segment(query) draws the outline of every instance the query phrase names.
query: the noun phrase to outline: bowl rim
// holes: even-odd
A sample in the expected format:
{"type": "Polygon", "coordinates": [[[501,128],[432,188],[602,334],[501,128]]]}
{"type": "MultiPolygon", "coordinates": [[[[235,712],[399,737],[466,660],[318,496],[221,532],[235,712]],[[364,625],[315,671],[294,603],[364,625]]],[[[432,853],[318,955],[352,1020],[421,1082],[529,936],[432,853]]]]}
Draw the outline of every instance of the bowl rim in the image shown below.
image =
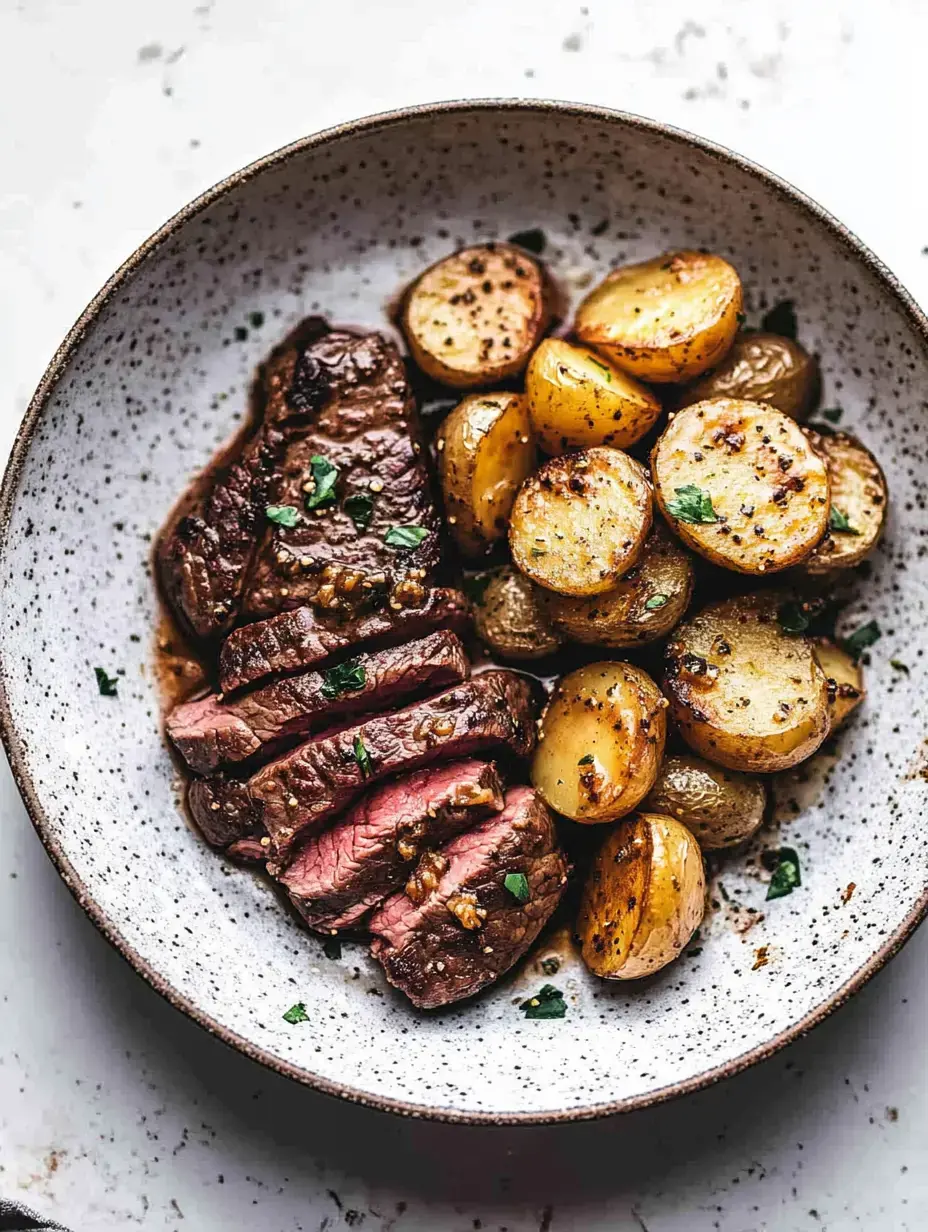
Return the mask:
{"type": "MultiPolygon", "coordinates": [[[[608,107],[549,99],[479,98],[419,104],[377,113],[331,126],[280,147],[220,180],[175,213],[122,263],[90,301],[55,352],[29,404],[16,435],[0,488],[0,549],[7,544],[20,475],[34,433],[52,393],[90,327],[112,295],[185,224],[240,185],[298,155],[356,135],[377,133],[421,118],[468,113],[543,114],[581,117],[662,137],[741,170],[812,217],[866,267],[920,335],[928,353],[928,318],[898,279],[858,237],[819,204],[782,177],[722,145],[667,123],[608,107]]],[[[770,1057],[830,1016],[896,955],[928,912],[928,884],[901,924],[846,982],[805,1016],[769,1040],[720,1065],[646,1093],[583,1106],[539,1112],[480,1112],[428,1106],[370,1093],[324,1077],[277,1056],[223,1026],[176,988],[136,951],[92,897],[54,834],[26,763],[24,747],[11,716],[4,663],[0,659],[0,735],[18,789],[36,831],[61,878],[89,919],[137,973],[172,1005],[225,1044],[275,1072],[321,1092],[368,1107],[415,1118],[463,1124],[505,1126],[585,1121],[643,1109],[708,1087],[770,1057]]]]}

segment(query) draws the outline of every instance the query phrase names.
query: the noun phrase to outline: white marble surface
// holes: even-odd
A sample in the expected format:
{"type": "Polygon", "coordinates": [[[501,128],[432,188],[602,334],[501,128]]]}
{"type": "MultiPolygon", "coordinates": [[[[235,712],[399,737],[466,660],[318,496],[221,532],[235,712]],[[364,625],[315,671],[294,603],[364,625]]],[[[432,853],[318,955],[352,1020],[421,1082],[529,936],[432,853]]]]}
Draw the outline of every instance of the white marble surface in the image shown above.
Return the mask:
{"type": "MultiPolygon", "coordinates": [[[[928,1226],[926,1022],[928,934],[924,929],[863,993],[811,1036],[761,1067],[687,1100],[611,1122],[553,1129],[487,1131],[403,1122],[324,1098],[267,1074],[200,1032],[152,993],[106,945],[71,900],[36,839],[4,765],[0,777],[0,1195],[19,1197],[82,1232],[139,1226],[152,1232],[293,1232],[354,1227],[370,1232],[466,1232],[471,1229],[685,1232],[913,1231],[928,1226]]],[[[928,12],[922,0],[592,0],[585,6],[560,0],[344,1],[254,0],[0,0],[0,454],[5,455],[28,398],[59,339],[111,270],[174,209],[232,169],[299,135],[350,117],[415,101],[468,96],[532,95],[603,103],[668,120],[738,148],[793,180],[854,228],[928,306],[928,171],[918,124],[928,12]]]]}

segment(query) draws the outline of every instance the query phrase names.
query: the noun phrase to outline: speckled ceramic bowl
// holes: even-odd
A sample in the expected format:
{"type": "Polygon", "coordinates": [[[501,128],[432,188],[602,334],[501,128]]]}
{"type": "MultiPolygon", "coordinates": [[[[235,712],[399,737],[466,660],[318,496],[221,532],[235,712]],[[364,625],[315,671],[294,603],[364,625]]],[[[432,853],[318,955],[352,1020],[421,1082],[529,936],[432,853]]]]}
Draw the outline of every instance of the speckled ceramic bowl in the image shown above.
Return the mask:
{"type": "Polygon", "coordinates": [[[923,653],[928,637],[926,531],[928,323],[894,279],[848,232],[795,190],[744,160],[681,133],[633,117],[562,104],[492,102],[437,106],[361,121],[299,142],[229,178],[181,212],[135,254],[90,305],[56,355],[26,415],[3,486],[0,635],[2,734],[29,812],[62,876],[97,925],[154,987],[217,1036],[275,1069],[329,1092],[416,1115],[490,1122],[564,1120],[643,1106],[735,1072],[809,1029],[851,994],[901,945],[925,912],[928,877],[923,653]],[[754,852],[730,859],[714,882],[714,908],[686,956],[658,977],[635,986],[599,984],[569,957],[556,978],[570,1005],[562,1021],[525,1021],[515,1005],[545,979],[531,960],[486,996],[438,1015],[420,1015],[390,991],[360,945],[329,960],[258,878],[225,864],[196,839],[177,808],[172,764],[162,743],[152,662],[157,612],[148,561],[153,536],[182,487],[240,422],[250,373],[267,348],[307,312],[383,329],[387,303],[411,276],[452,247],[538,226],[550,237],[545,256],[573,296],[613,264],[677,245],[709,247],[729,256],[744,276],[751,319],[774,300],[795,300],[803,342],[822,355],[826,405],[836,403],[886,468],[893,496],[889,533],[847,619],[880,621],[866,704],[840,742],[840,759],[824,753],[778,788],[778,816],[763,842],[786,841],[802,855],[803,886],[789,897],[766,903],[754,852]],[[120,677],[117,698],[101,696],[93,674],[97,665],[120,677]],[[308,1006],[310,1022],[291,1027],[281,1016],[298,999],[308,1006]]]}

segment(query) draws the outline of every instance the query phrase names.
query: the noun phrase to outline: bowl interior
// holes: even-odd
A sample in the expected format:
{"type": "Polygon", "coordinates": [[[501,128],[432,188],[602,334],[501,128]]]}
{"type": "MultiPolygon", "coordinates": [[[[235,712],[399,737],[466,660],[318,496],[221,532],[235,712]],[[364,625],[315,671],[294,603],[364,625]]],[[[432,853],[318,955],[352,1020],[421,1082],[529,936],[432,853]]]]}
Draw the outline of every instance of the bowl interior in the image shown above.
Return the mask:
{"type": "Polygon", "coordinates": [[[926,636],[925,399],[928,357],[916,319],[850,241],[795,197],[735,162],[649,126],[578,109],[476,107],[407,116],[349,130],[267,162],[167,231],[117,284],[63,360],[57,382],[29,421],[7,480],[8,518],[0,546],[0,658],[10,752],[39,828],[82,897],[136,964],[185,1008],[254,1054],[318,1085],[384,1104],[450,1116],[542,1119],[635,1104],[738,1065],[813,1019],[902,936],[921,910],[928,880],[922,677],[926,636]],[[162,744],[153,651],[158,615],[148,563],[153,536],[185,483],[240,422],[254,364],[303,314],[320,311],[335,321],[386,329],[389,305],[407,278],[456,245],[539,226],[549,238],[545,256],[573,299],[612,264],[676,246],[713,248],[731,259],[744,277],[750,320],[775,300],[794,300],[803,342],[822,356],[826,405],[842,405],[845,424],[877,452],[893,494],[889,532],[846,618],[848,626],[876,618],[884,634],[872,651],[868,701],[837,745],[777,784],[778,813],[761,846],[782,839],[801,853],[803,888],[766,904],[754,849],[728,860],[713,884],[713,908],[686,956],[655,979],[629,987],[596,982],[568,955],[556,977],[571,1006],[564,1021],[525,1021],[515,1004],[547,979],[530,960],[486,996],[441,1014],[421,1015],[390,991],[360,944],[331,959],[291,918],[262,880],[225,863],[204,847],[179,813],[174,770],[162,744]],[[119,676],[118,698],[100,696],[93,674],[98,665],[119,676]],[[306,1002],[311,1022],[290,1027],[281,1016],[297,999],[306,1002]]]}

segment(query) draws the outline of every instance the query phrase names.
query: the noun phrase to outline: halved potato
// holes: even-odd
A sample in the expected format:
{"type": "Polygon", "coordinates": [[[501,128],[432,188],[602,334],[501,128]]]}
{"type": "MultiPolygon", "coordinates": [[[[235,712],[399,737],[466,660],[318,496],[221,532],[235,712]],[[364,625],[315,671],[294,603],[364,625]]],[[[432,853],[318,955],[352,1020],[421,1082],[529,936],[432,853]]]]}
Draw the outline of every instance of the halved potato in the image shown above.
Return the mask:
{"type": "Polygon", "coordinates": [[[566,638],[577,642],[615,648],[626,648],[650,642],[668,634],[682,618],[691,597],[694,575],[692,557],[674,538],[662,521],[656,520],[636,562],[611,589],[589,598],[567,596],[546,590],[538,590],[539,603],[554,629],[566,638]]]}
{"type": "Polygon", "coordinates": [[[472,558],[485,553],[494,542],[506,534],[511,508],[519,487],[534,468],[536,453],[526,402],[521,394],[502,392],[467,396],[442,422],[436,442],[439,459],[439,471],[449,528],[461,551],[472,558]]]}
{"type": "Polygon", "coordinates": [[[684,390],[678,405],[680,409],[698,402],[721,397],[734,398],[767,404],[796,420],[805,419],[818,389],[819,373],[817,361],[795,341],[776,334],[760,332],[740,333],[725,357],[718,366],[684,390]]]}
{"type": "Polygon", "coordinates": [[[647,382],[676,383],[693,379],[718,364],[731,346],[742,318],[742,286],[734,267],[717,255],[678,250],[642,263],[617,268],[583,300],[576,314],[575,333],[581,342],[598,350],[626,371],[647,382]]]}
{"type": "Polygon", "coordinates": [[[497,655],[507,659],[536,659],[554,653],[562,644],[563,639],[555,632],[546,619],[537,600],[538,592],[531,581],[516,569],[506,566],[492,574],[480,599],[474,606],[474,621],[477,634],[497,655]]]}
{"type": "Polygon", "coordinates": [[[570,449],[604,444],[626,449],[646,434],[661,413],[661,404],[648,389],[601,356],[587,348],[574,345],[557,338],[546,338],[536,349],[526,371],[525,390],[534,429],[541,448],[554,456],[570,449]]]}
{"type": "Polygon", "coordinates": [[[592,595],[611,589],[619,577],[637,561],[652,522],[652,493],[643,466],[619,450],[602,446],[551,459],[522,484],[512,508],[509,538],[513,559],[520,570],[540,585],[567,595],[592,595]]]}
{"type": "Polygon", "coordinates": [[[807,637],[785,633],[777,616],[784,598],[771,593],[758,593],[713,603],[677,628],[667,647],[664,689],[683,739],[697,753],[729,769],[767,773],[787,769],[813,754],[829,731],[828,684],[807,637]]]}
{"type": "Polygon", "coordinates": [[[842,648],[828,638],[816,638],[813,644],[813,652],[828,681],[830,729],[835,730],[840,727],[865,698],[865,691],[862,667],[842,648]]]}
{"type": "Polygon", "coordinates": [[[677,820],[667,815],[640,813],[625,819],[609,834],[594,861],[584,889],[577,926],[583,960],[593,973],[607,979],[633,979],[647,977],[679,956],[703,918],[705,907],[705,878],[702,854],[691,832],[677,820]]]}
{"type": "Polygon", "coordinates": [[[694,835],[703,850],[723,849],[739,844],[752,836],[763,823],[767,805],[767,789],[763,779],[717,766],[691,754],[673,754],[664,759],[654,785],[642,807],[649,812],[671,816],[683,823],[694,835]]]}
{"type": "Polygon", "coordinates": [[[829,483],[825,464],[795,421],[771,407],[738,399],[720,398],[692,405],[674,415],[652,451],[651,466],[656,498],[667,521],[684,542],[712,562],[735,571],[750,574],[772,573],[799,563],[809,556],[826,532],[829,513],[829,483]]]}
{"type": "Polygon", "coordinates": [[[599,661],[579,669],[560,679],[543,713],[531,773],[531,782],[548,805],[569,818],[586,823],[613,821],[635,808],[652,786],[663,754],[666,735],[666,701],[647,673],[628,663],[599,661]]]}
{"type": "Polygon", "coordinates": [[[888,489],[881,467],[871,453],[854,436],[843,432],[823,434],[807,428],[805,433],[812,446],[825,462],[831,487],[831,507],[827,532],[822,540],[802,565],[807,572],[817,574],[850,567],[860,563],[876,546],[884,529],[888,503],[888,489]]]}
{"type": "Polygon", "coordinates": [[[551,321],[553,289],[542,265],[521,249],[509,244],[492,243],[460,250],[427,269],[407,290],[400,322],[414,360],[429,377],[443,384],[463,389],[492,385],[520,374],[551,321]]]}

